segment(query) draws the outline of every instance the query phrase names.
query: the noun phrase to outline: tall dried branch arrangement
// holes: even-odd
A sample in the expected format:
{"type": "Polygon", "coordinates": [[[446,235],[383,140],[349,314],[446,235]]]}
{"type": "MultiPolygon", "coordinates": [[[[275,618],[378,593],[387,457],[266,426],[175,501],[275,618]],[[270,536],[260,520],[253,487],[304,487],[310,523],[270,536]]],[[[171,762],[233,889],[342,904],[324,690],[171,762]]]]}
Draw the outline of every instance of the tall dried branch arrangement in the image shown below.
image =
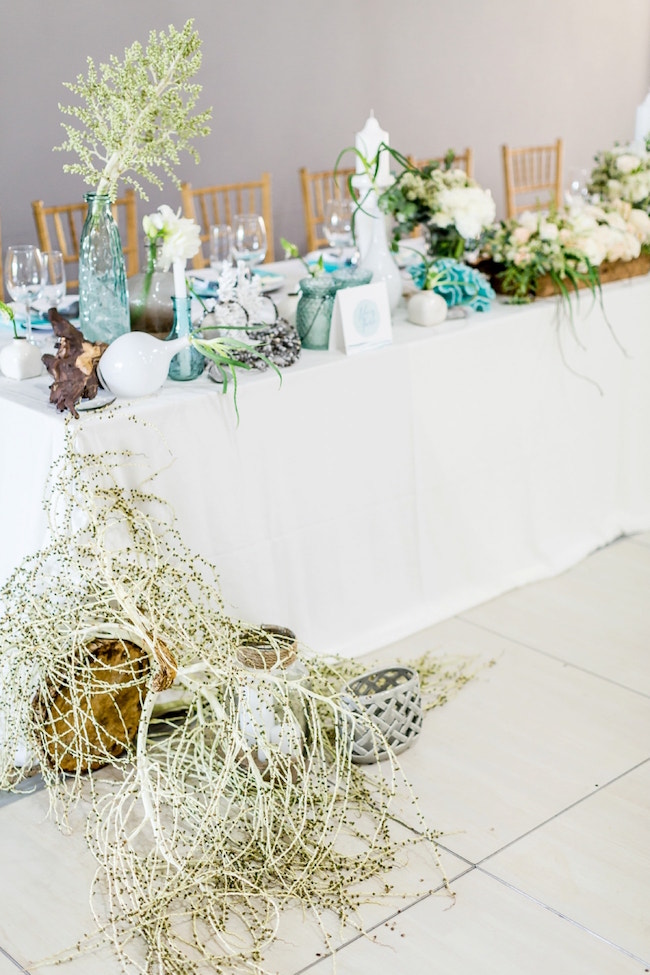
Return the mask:
{"type": "MultiPolygon", "coordinates": [[[[89,950],[104,939],[109,939],[126,972],[181,974],[211,972],[268,972],[269,956],[281,942],[288,911],[298,908],[312,923],[300,926],[312,945],[317,934],[326,950],[334,950],[342,931],[363,930],[363,903],[419,895],[445,886],[432,835],[393,756],[368,771],[352,764],[345,712],[339,698],[343,682],[361,671],[357,663],[317,658],[297,649],[309,677],[295,681],[279,666],[256,677],[239,662],[236,651],[245,629],[225,613],[214,567],[187,550],[174,527],[172,512],[151,490],[140,458],[128,453],[87,454],[79,451],[76,437],[83,424],[67,424],[65,452],[53,471],[46,502],[52,536],[41,552],[25,560],[0,592],[0,788],[13,789],[40,768],[57,822],[64,825],[73,804],[87,809],[87,841],[99,865],[89,898],[97,928],[80,947],[89,950]],[[272,731],[255,718],[250,689],[275,712],[277,725],[272,731]],[[409,884],[398,869],[409,859],[418,865],[409,884]],[[302,713],[307,731],[302,736],[295,721],[302,713]],[[112,657],[101,650],[108,644],[117,651],[112,657]],[[119,704],[130,693],[130,709],[119,704]],[[242,701],[250,708],[242,720],[242,701]]],[[[438,704],[466,677],[446,662],[429,668],[438,704]]]]}
{"type": "Polygon", "coordinates": [[[191,114],[203,87],[192,80],[201,66],[201,40],[190,19],[179,32],[170,24],[167,33],[151,31],[146,49],[138,41],[125,50],[123,62],[111,55],[109,63],[96,66],[92,58],[87,59],[87,78],[80,74],[74,83],[64,83],[81,101],[82,105],[59,105],[60,110],[82,126],[62,122],[67,138],[58,150],[76,153],[79,162],[64,164],[64,171],[81,175],[85,182],[96,186],[96,193],[106,193],[115,200],[119,178],[131,184],[143,198],[148,199],[138,176],[162,189],[163,184],[157,170],[162,170],[176,186],[180,183],[174,171],[180,161],[180,153],[185,150],[198,162],[198,155],[192,143],[195,138],[209,134],[208,122],[212,110],[191,114]]]}

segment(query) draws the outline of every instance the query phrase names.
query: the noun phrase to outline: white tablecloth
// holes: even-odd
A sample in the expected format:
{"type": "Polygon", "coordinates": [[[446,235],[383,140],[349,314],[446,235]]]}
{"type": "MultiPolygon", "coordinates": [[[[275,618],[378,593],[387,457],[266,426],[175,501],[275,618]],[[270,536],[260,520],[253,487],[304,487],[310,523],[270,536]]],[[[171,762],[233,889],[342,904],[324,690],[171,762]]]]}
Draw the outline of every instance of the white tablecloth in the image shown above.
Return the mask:
{"type": "MultiPolygon", "coordinates": [[[[395,318],[393,346],[349,357],[337,352],[304,352],[298,364],[283,372],[282,389],[273,373],[244,375],[239,387],[239,427],[231,403],[205,376],[189,384],[167,382],[159,394],[124,404],[116,416],[88,413],[78,420],[80,445],[97,450],[127,447],[142,454],[144,466],[160,471],[152,487],[172,504],[186,544],[218,565],[224,597],[236,617],[290,626],[312,649],[353,655],[377,647],[519,585],[559,572],[619,535],[650,528],[650,279],[636,279],[606,286],[604,292],[607,315],[627,354],[620,352],[598,308],[585,293],[574,311],[574,326],[585,349],[578,347],[568,320],[558,321],[555,300],[524,307],[504,306],[426,331],[395,318]]],[[[50,463],[61,449],[64,419],[47,403],[49,376],[19,384],[0,377],[1,511],[0,578],[43,541],[47,524],[39,505],[50,463]]]]}

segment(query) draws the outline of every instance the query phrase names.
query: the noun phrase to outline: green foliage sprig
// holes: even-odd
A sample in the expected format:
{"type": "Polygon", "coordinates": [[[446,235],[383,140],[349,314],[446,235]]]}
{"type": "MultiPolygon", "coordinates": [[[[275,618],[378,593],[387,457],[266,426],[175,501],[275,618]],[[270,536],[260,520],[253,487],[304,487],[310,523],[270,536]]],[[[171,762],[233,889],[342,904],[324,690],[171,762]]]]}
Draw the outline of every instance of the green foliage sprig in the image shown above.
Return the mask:
{"type": "Polygon", "coordinates": [[[298,259],[303,265],[310,276],[315,277],[325,273],[324,268],[324,261],[322,253],[314,264],[309,264],[305,258],[301,255],[297,246],[282,236],[281,243],[287,259],[298,259]]]}
{"type": "Polygon", "coordinates": [[[15,315],[13,309],[8,305],[2,301],[0,301],[0,311],[8,316],[12,324],[15,338],[19,338],[16,324],[15,315]]]}
{"type": "Polygon", "coordinates": [[[143,199],[148,199],[138,177],[160,188],[164,185],[156,170],[162,170],[175,184],[180,185],[173,168],[179,164],[180,151],[186,151],[198,162],[198,155],[191,140],[209,133],[208,121],[212,110],[191,115],[203,86],[192,82],[201,64],[200,38],[189,19],[180,32],[170,25],[167,32],[151,31],[146,49],[138,41],[125,50],[123,62],[114,56],[98,68],[89,57],[87,78],[80,74],[74,83],[64,85],[85,103],[85,107],[58,105],[61,111],[81,123],[81,129],[70,123],[61,122],[68,138],[57,150],[77,153],[80,162],[64,164],[64,171],[81,175],[85,182],[96,185],[98,194],[106,193],[115,200],[120,178],[132,185],[143,199]]]}

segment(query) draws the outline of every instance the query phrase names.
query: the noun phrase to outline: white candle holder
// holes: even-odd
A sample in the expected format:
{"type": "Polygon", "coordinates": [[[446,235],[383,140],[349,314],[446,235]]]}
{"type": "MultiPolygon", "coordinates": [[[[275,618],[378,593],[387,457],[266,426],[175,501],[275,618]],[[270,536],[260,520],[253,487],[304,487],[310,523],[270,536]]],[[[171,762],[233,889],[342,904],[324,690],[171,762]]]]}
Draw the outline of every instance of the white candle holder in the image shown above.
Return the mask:
{"type": "Polygon", "coordinates": [[[352,179],[352,183],[358,194],[354,225],[355,241],[360,254],[359,266],[371,271],[373,282],[384,281],[387,287],[390,311],[394,311],[398,304],[402,293],[401,275],[388,244],[385,216],[379,207],[378,199],[381,192],[391,185],[394,178],[389,175],[388,179],[376,180],[365,173],[355,175],[352,179]]]}

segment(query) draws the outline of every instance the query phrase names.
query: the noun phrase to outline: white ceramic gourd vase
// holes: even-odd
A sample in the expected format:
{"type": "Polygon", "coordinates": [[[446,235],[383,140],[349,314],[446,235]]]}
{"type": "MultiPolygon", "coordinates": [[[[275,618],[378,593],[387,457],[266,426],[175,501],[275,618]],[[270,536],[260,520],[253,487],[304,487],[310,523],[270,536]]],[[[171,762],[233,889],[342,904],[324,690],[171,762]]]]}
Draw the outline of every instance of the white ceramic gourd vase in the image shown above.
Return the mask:
{"type": "Polygon", "coordinates": [[[166,380],[171,360],[175,355],[190,345],[189,335],[165,342],[145,332],[128,332],[115,339],[102,355],[97,368],[98,375],[103,386],[117,397],[133,398],[148,395],[160,389],[166,380]]]}
{"type": "Polygon", "coordinates": [[[445,321],[448,311],[446,302],[442,296],[431,290],[423,290],[412,295],[407,304],[407,320],[416,325],[428,327],[438,325],[445,321]]]}
{"type": "Polygon", "coordinates": [[[40,350],[23,337],[17,337],[0,349],[0,369],[5,377],[16,380],[23,380],[40,376],[43,367],[40,350]]]}

